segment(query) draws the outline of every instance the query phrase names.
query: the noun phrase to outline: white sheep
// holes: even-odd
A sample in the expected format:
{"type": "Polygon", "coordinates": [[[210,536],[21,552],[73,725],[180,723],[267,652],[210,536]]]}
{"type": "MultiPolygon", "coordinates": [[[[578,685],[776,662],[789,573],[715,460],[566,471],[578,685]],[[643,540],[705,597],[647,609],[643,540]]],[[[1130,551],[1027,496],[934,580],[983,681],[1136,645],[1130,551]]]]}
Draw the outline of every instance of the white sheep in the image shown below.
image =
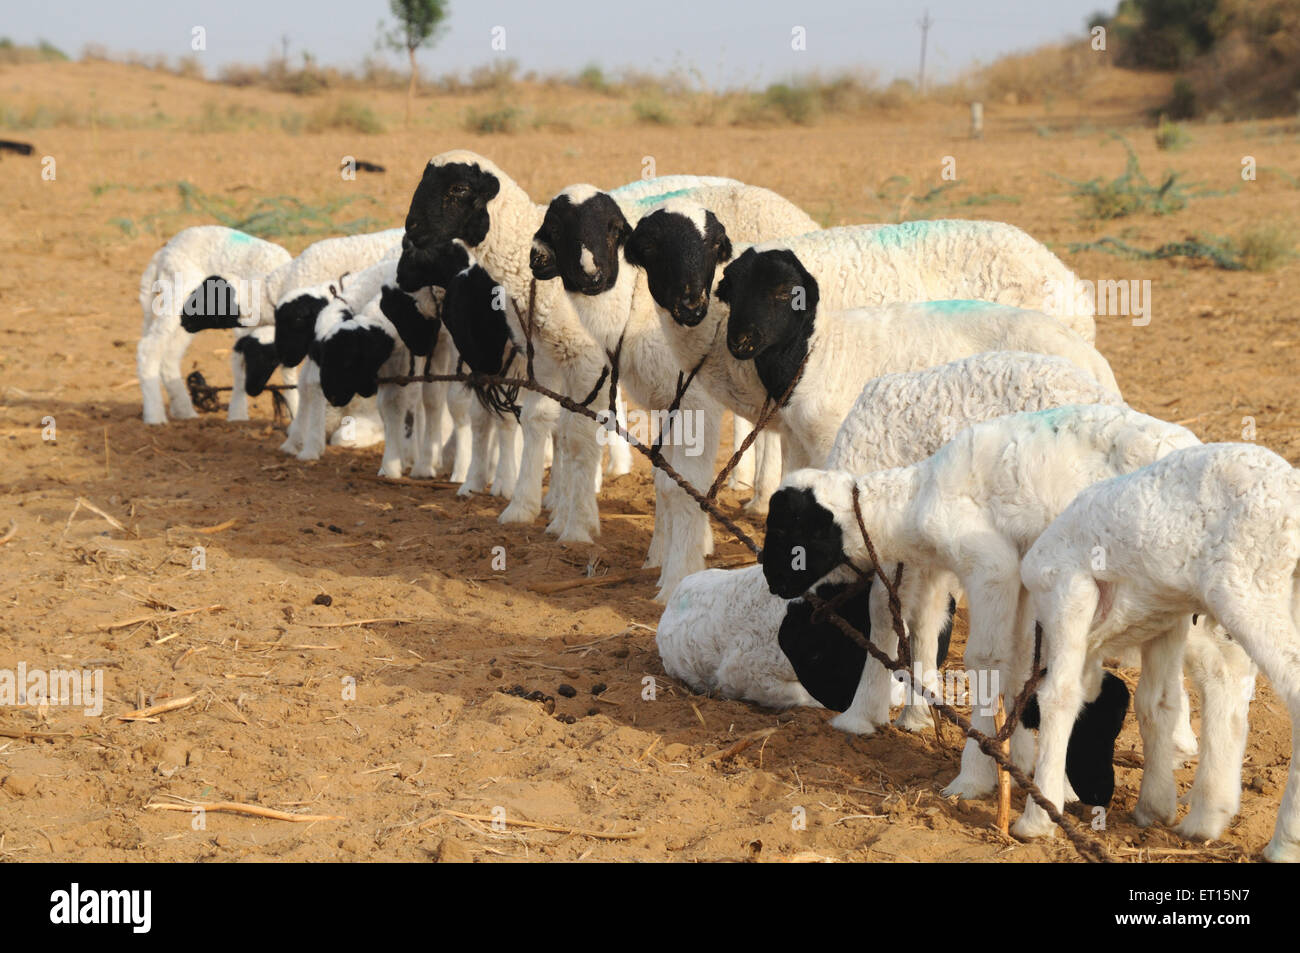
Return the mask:
{"type": "MultiPolygon", "coordinates": [[[[975,298],[1030,308],[1058,307],[1061,312],[1086,310],[1087,302],[1058,305],[1047,285],[1073,277],[1056,258],[1014,226],[983,222],[924,222],[890,226],[864,225],[821,230],[764,244],[753,252],[761,273],[792,264],[819,282],[821,307],[833,310],[890,302],[975,298]]],[[[625,249],[626,261],[645,270],[649,289],[680,368],[700,367],[698,382],[735,413],[755,419],[769,396],[753,364],[732,358],[723,328],[728,322],[729,308],[712,295],[734,250],[721,222],[696,203],[678,198],[665,203],[640,219],[625,249]]],[[[1087,332],[1091,318],[1074,318],[1076,326],[1087,332]]],[[[794,462],[783,461],[787,473],[794,462]]]]}
{"type": "Polygon", "coordinates": [[[884,374],[922,369],[987,351],[1005,350],[1057,355],[1089,373],[1098,384],[1112,393],[1118,390],[1112,370],[1103,356],[1057,320],[1042,313],[979,301],[936,301],[872,306],[840,311],[819,307],[817,281],[809,274],[798,279],[805,295],[800,310],[793,310],[786,283],[771,285],[752,279],[743,256],[730,266],[717,290],[717,298],[730,306],[727,336],[729,349],[736,360],[752,361],[768,397],[777,401],[789,391],[790,396],[779,412],[779,423],[792,469],[822,464],[843,420],[867,381],[884,374]]]}
{"type": "MultiPolygon", "coordinates": [[[[583,328],[562,288],[533,281],[528,262],[531,239],[543,220],[545,208],[534,204],[525,191],[490,160],[469,151],[452,151],[431,159],[413,196],[407,218],[404,255],[424,255],[457,238],[463,241],[511,298],[521,326],[510,329],[520,341],[525,339],[524,322],[530,323],[538,358],[533,361],[539,381],[571,397],[582,400],[600,379],[606,358],[583,328]]],[[[561,542],[590,542],[600,527],[594,490],[600,478],[600,448],[593,423],[577,414],[567,414],[559,421],[552,487],[556,505],[547,531],[558,535],[561,542]]],[[[542,454],[558,413],[558,405],[530,393],[522,399],[523,450],[519,478],[512,501],[500,515],[501,523],[531,522],[541,510],[542,454]]],[[[642,184],[641,188],[663,191],[664,182],[642,184]]]]}
{"type": "MultiPolygon", "coordinates": [[[[1075,405],[996,418],[965,429],[932,456],[916,464],[855,476],[842,471],[802,470],[788,477],[773,498],[763,556],[765,575],[776,594],[790,597],[845,561],[868,568],[871,564],[855,514],[854,498],[881,562],[955,575],[968,600],[970,628],[965,657],[967,668],[995,673],[1008,706],[1029,673],[1033,626],[1021,611],[1020,558],[1078,492],[1096,481],[1137,469],[1177,449],[1200,444],[1190,431],[1119,406],[1075,405]]],[[[968,741],[958,778],[944,790],[947,796],[981,797],[992,792],[997,777],[992,762],[968,741]]],[[[1021,729],[1012,737],[1012,753],[1025,768],[1032,757],[1032,739],[1021,729]]],[[[972,714],[972,725],[991,735],[994,710],[986,703],[972,714]]],[[[938,627],[922,621],[918,635],[938,627]]]]}
{"type": "MultiPolygon", "coordinates": [[[[760,566],[732,570],[712,569],[690,574],[673,592],[658,623],[656,642],[666,672],[697,691],[780,709],[796,706],[822,707],[821,698],[831,707],[843,707],[851,699],[866,653],[829,621],[812,619],[812,607],[801,598],[790,602],[769,593],[760,566]],[[808,662],[817,674],[815,683],[801,683],[799,670],[808,662]],[[786,656],[787,643],[795,649],[793,658],[786,656]]],[[[869,634],[866,591],[838,607],[839,614],[865,634],[869,634]]],[[[848,576],[832,577],[817,588],[817,596],[830,600],[846,588],[848,576]]]]}
{"type": "MultiPolygon", "coordinates": [[[[587,184],[564,188],[552,201],[534,238],[529,264],[538,280],[560,279],[586,331],[608,355],[619,354],[619,381],[642,407],[664,414],[674,401],[681,374],[645,285],[645,274],[625,265],[622,248],[641,212],[662,198],[653,194],[635,199],[625,197],[626,188],[604,193],[587,184]]],[[[682,578],[703,568],[705,557],[712,549],[712,537],[706,515],[673,480],[656,475],[655,529],[646,566],[661,566],[659,598],[664,600],[682,578]]],[[[767,189],[734,183],[689,189],[691,200],[705,204],[738,237],[755,239],[816,228],[816,223],[796,206],[767,189]]],[[[680,423],[666,427],[663,448],[666,461],[693,486],[704,491],[712,482],[724,408],[701,387],[693,387],[682,398],[680,423]],[[695,435],[690,441],[681,439],[688,424],[695,435]]]]}
{"type": "MultiPolygon", "coordinates": [[[[1300,474],[1276,453],[1253,445],[1215,444],[1183,448],[1144,468],[1096,484],[1079,493],[1025,554],[1019,573],[1029,595],[1029,614],[1042,625],[1047,674],[1038,691],[1041,721],[1035,778],[1047,799],[1059,807],[1063,796],[1063,733],[1080,702],[1085,675],[1103,651],[1140,645],[1144,667],[1136,699],[1143,739],[1145,768],[1134,818],[1140,825],[1175,821],[1176,789],[1172,772],[1172,724],[1177,708],[1173,695],[1190,614],[1207,613],[1219,622],[1263,671],[1288,708],[1292,723],[1292,751],[1289,774],[1274,833],[1263,854],[1269,861],[1300,861],[1300,474]]],[[[1203,718],[1202,753],[1194,785],[1206,788],[1199,800],[1194,789],[1191,810],[1178,830],[1190,837],[1216,837],[1236,807],[1215,799],[1236,786],[1225,762],[1241,752],[1244,723],[1229,723],[1230,703],[1214,709],[1208,697],[1203,718]],[[1213,796],[1203,777],[1220,772],[1213,796]]],[[[1045,811],[1031,802],[1013,828],[1018,837],[1049,834],[1053,826],[1045,811]]]]}
{"type": "MultiPolygon", "coordinates": [[[[137,372],[142,394],[144,423],[161,425],[168,419],[162,396],[165,387],[172,418],[187,420],[196,416],[182,373],[181,362],[194,334],[205,328],[233,328],[258,321],[264,300],[263,287],[268,275],[292,259],[289,253],[280,246],[223,226],[198,226],[181,230],[152,256],[141,277],[138,294],[143,314],[141,338],[137,350],[137,372]]],[[[232,397],[232,409],[238,400],[232,397]]]]}
{"type": "MultiPolygon", "coordinates": [[[[800,418],[791,429],[822,433],[807,454],[815,466],[861,474],[907,466],[922,461],[970,425],[1012,413],[1033,411],[1074,404],[1124,404],[1118,393],[1098,383],[1091,374],[1063,357],[1012,351],[991,351],[920,370],[880,375],[866,382],[827,449],[821,420],[800,418]]],[[[933,688],[936,647],[947,616],[948,595],[959,587],[949,573],[933,573],[913,563],[904,575],[905,621],[911,634],[912,656],[923,664],[923,685],[933,688]]],[[[851,706],[830,722],[836,729],[866,734],[887,721],[892,687],[885,668],[872,661],[865,668],[861,687],[851,706]]],[[[872,607],[878,645],[891,657],[896,648],[882,589],[876,591],[872,607]]],[[[903,729],[919,731],[931,723],[925,703],[917,695],[894,722],[903,729]]],[[[891,579],[895,566],[884,567],[891,579]]],[[[838,408],[827,415],[840,416],[838,408]]]]}

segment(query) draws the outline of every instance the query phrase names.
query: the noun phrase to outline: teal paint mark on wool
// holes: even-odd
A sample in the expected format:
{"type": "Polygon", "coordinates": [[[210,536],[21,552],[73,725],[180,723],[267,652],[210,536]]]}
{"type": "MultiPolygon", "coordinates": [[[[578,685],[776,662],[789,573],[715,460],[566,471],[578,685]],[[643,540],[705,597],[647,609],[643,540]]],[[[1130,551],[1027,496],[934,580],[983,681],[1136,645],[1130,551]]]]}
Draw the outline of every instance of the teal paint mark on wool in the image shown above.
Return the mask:
{"type": "Polygon", "coordinates": [[[993,302],[971,299],[955,299],[925,302],[922,304],[927,310],[941,314],[959,314],[969,312],[1004,307],[993,302]]]}

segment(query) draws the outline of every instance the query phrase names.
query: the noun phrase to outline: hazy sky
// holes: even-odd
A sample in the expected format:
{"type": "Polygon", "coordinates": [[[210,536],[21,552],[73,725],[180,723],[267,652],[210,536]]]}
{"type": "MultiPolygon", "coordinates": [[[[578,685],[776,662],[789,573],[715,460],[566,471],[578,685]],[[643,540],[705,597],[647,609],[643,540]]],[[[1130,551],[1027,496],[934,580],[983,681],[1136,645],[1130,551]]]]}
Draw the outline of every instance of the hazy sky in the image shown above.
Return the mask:
{"type": "MultiPolygon", "coordinates": [[[[883,78],[915,77],[920,46],[919,20],[928,8],[934,23],[929,32],[928,73],[931,78],[950,77],[977,62],[1085,32],[1086,17],[1098,9],[1113,9],[1116,0],[991,0],[986,4],[953,0],[636,0],[450,0],[450,22],[437,46],[420,54],[421,69],[430,74],[467,70],[499,58],[515,58],[523,70],[569,73],[593,61],[613,73],[626,66],[652,72],[694,67],[713,85],[754,85],[810,71],[871,70],[883,78]],[[806,29],[806,51],[793,51],[790,38],[795,25],[806,29]],[[504,27],[505,52],[492,50],[493,27],[504,27]]],[[[307,49],[326,65],[355,66],[373,49],[379,19],[390,19],[386,0],[351,0],[345,3],[304,0],[228,0],[201,2],[178,0],[55,0],[32,3],[12,1],[0,22],[0,31],[23,43],[45,38],[75,57],[86,43],[100,43],[115,53],[188,55],[193,26],[207,29],[207,51],[200,54],[211,75],[224,62],[262,63],[287,34],[292,58],[307,49]]]]}

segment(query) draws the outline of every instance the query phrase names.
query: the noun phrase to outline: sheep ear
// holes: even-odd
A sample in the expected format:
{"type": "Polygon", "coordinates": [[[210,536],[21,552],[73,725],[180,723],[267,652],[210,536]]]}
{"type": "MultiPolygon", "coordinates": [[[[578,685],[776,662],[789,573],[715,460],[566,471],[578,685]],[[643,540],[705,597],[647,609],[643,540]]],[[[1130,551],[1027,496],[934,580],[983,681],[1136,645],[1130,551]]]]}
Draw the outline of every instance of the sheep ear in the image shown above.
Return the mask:
{"type": "Polygon", "coordinates": [[[815,316],[819,300],[819,286],[816,280],[796,258],[801,277],[801,285],[805,291],[805,312],[811,316],[815,316]]]}
{"type": "Polygon", "coordinates": [[[637,267],[645,267],[644,260],[642,254],[642,243],[635,229],[630,235],[623,249],[624,258],[628,264],[637,267]]]}
{"type": "Polygon", "coordinates": [[[725,275],[719,282],[714,292],[714,297],[718,300],[729,305],[731,304],[731,295],[730,282],[727,276],[725,275]]]}
{"type": "Polygon", "coordinates": [[[554,249],[548,240],[549,236],[542,229],[534,235],[530,256],[530,267],[534,277],[539,280],[549,280],[557,277],[559,273],[554,249]]]}
{"type": "Polygon", "coordinates": [[[619,223],[616,238],[616,247],[625,247],[632,237],[633,231],[628,222],[624,220],[619,223]]]}
{"type": "Polygon", "coordinates": [[[723,225],[711,211],[707,213],[708,234],[712,237],[718,262],[725,262],[731,259],[733,251],[730,240],[723,225]]]}

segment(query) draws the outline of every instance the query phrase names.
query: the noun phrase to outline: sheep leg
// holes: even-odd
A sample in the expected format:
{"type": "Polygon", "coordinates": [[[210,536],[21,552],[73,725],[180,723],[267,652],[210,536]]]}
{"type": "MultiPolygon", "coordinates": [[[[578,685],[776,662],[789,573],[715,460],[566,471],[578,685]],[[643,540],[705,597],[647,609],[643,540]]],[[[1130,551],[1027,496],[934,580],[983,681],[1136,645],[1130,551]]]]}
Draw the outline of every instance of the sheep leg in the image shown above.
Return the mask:
{"type": "Polygon", "coordinates": [[[491,495],[509,500],[512,497],[517,480],[520,460],[520,427],[512,415],[507,414],[494,424],[497,431],[499,451],[491,489],[491,495]]]}
{"type": "Polygon", "coordinates": [[[599,532],[599,515],[595,490],[600,472],[601,447],[596,438],[594,422],[575,414],[566,414],[560,425],[567,433],[571,472],[568,478],[567,495],[559,500],[552,524],[560,542],[570,544],[589,544],[599,532]]]}
{"type": "MultiPolygon", "coordinates": [[[[915,666],[920,666],[922,688],[934,693],[938,685],[937,657],[939,644],[939,635],[948,619],[949,586],[944,575],[917,568],[904,583],[905,595],[902,600],[910,618],[908,626],[911,654],[915,666]]],[[[914,732],[922,731],[932,726],[928,703],[920,692],[912,691],[910,699],[893,724],[901,729],[914,732]]]]}
{"type": "Polygon", "coordinates": [[[408,401],[406,394],[407,388],[401,385],[382,383],[378,385],[377,404],[384,427],[384,449],[378,476],[388,478],[400,478],[403,470],[403,452],[407,442],[405,439],[407,407],[408,401]]]}
{"type": "Polygon", "coordinates": [[[444,415],[446,411],[446,399],[449,385],[445,382],[419,383],[411,399],[422,408],[414,446],[414,456],[409,473],[413,479],[432,479],[440,469],[442,457],[442,447],[445,436],[444,415]]]}
{"type": "Polygon", "coordinates": [[[1178,712],[1178,693],[1181,689],[1182,658],[1190,619],[1183,617],[1164,633],[1142,643],[1142,674],[1133,700],[1143,744],[1144,764],[1138,799],[1132,816],[1139,826],[1146,827],[1156,823],[1173,824],[1177,813],[1177,790],[1173,772],[1173,734],[1178,712]]]}
{"type": "MultiPolygon", "coordinates": [[[[1241,596],[1235,595],[1224,581],[1217,592],[1207,594],[1207,607],[1259,666],[1287,707],[1291,718],[1292,751],[1287,783],[1278,811],[1274,834],[1262,853],[1269,862],[1300,862],[1300,626],[1295,618],[1294,590],[1274,595],[1270,594],[1241,606],[1241,596]]],[[[1237,592],[1259,593],[1259,586],[1239,583],[1231,588],[1237,592]]]]}
{"type": "Polygon", "coordinates": [[[248,408],[248,396],[246,392],[246,365],[243,353],[231,349],[231,368],[232,384],[227,416],[227,420],[233,422],[247,421],[249,417],[248,408]]]}
{"type": "MultiPolygon", "coordinates": [[[[829,724],[838,730],[856,734],[869,735],[874,734],[876,727],[888,723],[892,689],[896,686],[901,690],[901,683],[892,678],[889,670],[869,656],[865,662],[858,686],[849,708],[832,719],[829,724]]],[[[898,645],[884,586],[873,586],[869,596],[870,638],[872,643],[890,658],[896,657],[898,645]]],[[[894,571],[892,567],[884,567],[887,573],[894,571]]]]}
{"type": "MultiPolygon", "coordinates": [[[[657,490],[662,487],[655,500],[656,512],[662,507],[666,511],[665,527],[668,532],[667,542],[662,552],[662,565],[656,601],[665,604],[676,587],[687,575],[705,569],[705,555],[712,550],[712,533],[707,516],[674,480],[656,481],[657,490]]],[[[721,436],[721,408],[704,404],[681,409],[682,420],[672,424],[673,431],[664,442],[665,455],[670,463],[687,482],[703,492],[710,484],[721,436]],[[684,438],[693,431],[698,437],[698,443],[691,444],[684,438]],[[694,422],[694,428],[687,427],[687,422],[694,422]]]]}
{"type": "Polygon", "coordinates": [[[1189,796],[1190,811],[1175,829],[1182,837],[1198,840],[1217,839],[1240,808],[1241,774],[1247,737],[1249,705],[1254,690],[1255,666],[1236,642],[1211,638],[1205,631],[1211,624],[1208,618],[1192,627],[1187,644],[1185,665],[1196,683],[1202,699],[1202,731],[1204,743],[1189,796]]]}
{"type": "Polygon", "coordinates": [[[324,452],[326,436],[326,401],[319,383],[319,370],[309,358],[308,366],[302,377],[302,400],[300,406],[302,426],[299,434],[301,445],[296,455],[297,459],[304,461],[318,460],[324,452]]]}
{"type": "MultiPolygon", "coordinates": [[[[629,443],[616,433],[611,433],[606,444],[608,451],[608,461],[605,470],[611,478],[621,476],[631,472],[633,465],[633,453],[629,443]]],[[[621,388],[616,393],[616,417],[618,425],[626,431],[627,419],[627,406],[621,388]]]]}
{"type": "Polygon", "coordinates": [[[193,336],[179,327],[174,333],[168,335],[164,343],[161,372],[163,385],[167,393],[170,416],[174,419],[195,419],[198,415],[193,406],[183,377],[182,362],[193,336]]]}
{"type": "Polygon", "coordinates": [[[143,419],[146,424],[156,425],[166,423],[167,419],[163,398],[161,375],[161,367],[164,338],[161,333],[146,333],[141,339],[137,347],[137,373],[142,393],[143,419]]]}
{"type": "Polygon", "coordinates": [[[641,568],[658,568],[662,566],[664,548],[670,533],[670,519],[665,501],[669,492],[668,484],[673,482],[662,470],[655,468],[653,472],[654,498],[654,525],[645,560],[641,568]]]}
{"type": "MultiPolygon", "coordinates": [[[[1099,601],[1099,591],[1095,582],[1086,574],[1075,574],[1033,600],[1034,616],[1043,626],[1043,655],[1048,670],[1037,692],[1040,719],[1034,780],[1043,795],[1058,811],[1063,807],[1066,787],[1065,764],[1069,738],[1083,701],[1083,682],[1090,625],[1099,601]]],[[[1028,798],[1024,811],[1012,829],[1014,836],[1024,839],[1053,834],[1055,826],[1050,816],[1036,801],[1028,798]]]]}
{"type": "Polygon", "coordinates": [[[299,404],[299,397],[297,389],[299,374],[299,368],[295,367],[291,368],[281,366],[280,371],[281,383],[287,387],[293,387],[294,389],[282,391],[282,395],[291,419],[297,416],[299,404]]]}
{"type": "Polygon", "coordinates": [[[510,503],[499,516],[499,523],[532,523],[541,512],[544,460],[551,429],[558,415],[559,407],[555,402],[529,390],[522,396],[521,405],[522,454],[514,493],[510,503]]]}
{"type": "Polygon", "coordinates": [[[449,478],[450,482],[464,482],[468,475],[472,460],[472,446],[473,430],[470,420],[471,406],[475,399],[470,389],[461,383],[452,383],[449,389],[447,405],[453,422],[452,438],[454,449],[454,457],[449,478]]]}
{"type": "Polygon", "coordinates": [[[457,492],[457,496],[466,496],[483,491],[487,486],[491,452],[495,430],[490,424],[490,415],[478,400],[474,400],[469,409],[469,418],[471,422],[471,463],[465,480],[457,492]]]}
{"type": "MultiPolygon", "coordinates": [[[[970,576],[961,580],[968,597],[970,629],[965,655],[966,668],[978,678],[984,673],[999,680],[998,691],[1005,694],[1006,686],[1002,684],[1008,671],[1008,660],[1014,640],[1020,596],[1019,560],[1015,549],[996,537],[982,536],[987,551],[979,555],[980,562],[970,576]]],[[[969,738],[964,747],[959,775],[943,791],[945,796],[959,796],[967,799],[987,796],[993,792],[997,779],[996,764],[969,738]]],[[[994,734],[994,715],[985,707],[972,710],[971,725],[985,734],[994,734]]]]}
{"type": "MultiPolygon", "coordinates": [[[[733,470],[728,479],[728,487],[734,490],[753,488],[755,477],[756,446],[751,445],[733,470]]],[[[752,422],[733,413],[732,422],[732,454],[738,451],[744,439],[753,428],[752,422]]]]}
{"type": "Polygon", "coordinates": [[[769,427],[759,434],[754,443],[755,455],[754,495],[744,508],[748,512],[757,515],[767,514],[769,500],[780,484],[787,452],[788,440],[769,427]]]}

